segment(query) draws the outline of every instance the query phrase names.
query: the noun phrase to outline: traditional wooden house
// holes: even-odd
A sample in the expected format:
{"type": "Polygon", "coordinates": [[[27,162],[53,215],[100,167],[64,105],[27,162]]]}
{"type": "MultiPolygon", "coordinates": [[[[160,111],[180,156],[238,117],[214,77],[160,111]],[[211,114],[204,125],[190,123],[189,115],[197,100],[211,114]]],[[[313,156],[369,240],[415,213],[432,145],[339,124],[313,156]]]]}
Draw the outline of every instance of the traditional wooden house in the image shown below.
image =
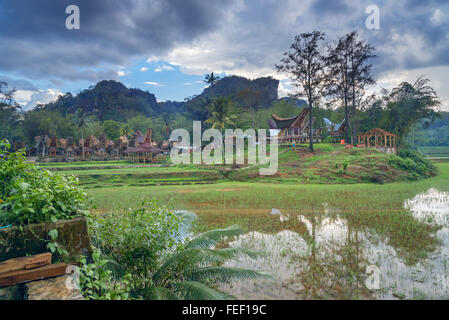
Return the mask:
{"type": "MultiPolygon", "coordinates": [[[[309,108],[304,108],[298,115],[287,118],[281,118],[274,114],[271,115],[273,119],[268,121],[269,128],[274,131],[277,130],[277,137],[280,144],[285,143],[306,143],[309,139],[309,108]]],[[[321,129],[313,129],[313,137],[314,141],[319,141],[321,137],[321,129]]],[[[311,119],[314,121],[314,118],[311,119]]]]}
{"type": "Polygon", "coordinates": [[[56,137],[52,137],[48,139],[47,139],[46,143],[47,145],[48,155],[51,157],[55,157],[57,154],[59,143],[58,145],[58,140],[56,137]]]}
{"type": "Polygon", "coordinates": [[[107,135],[103,134],[99,136],[97,144],[94,144],[95,154],[99,156],[106,156],[107,154],[106,142],[107,142],[106,136],[107,135]]]}
{"type": "Polygon", "coordinates": [[[364,133],[358,135],[357,138],[358,143],[357,147],[374,147],[380,151],[388,154],[397,152],[397,135],[386,131],[382,129],[378,128],[374,128],[364,133]]]}
{"type": "Polygon", "coordinates": [[[66,139],[66,145],[64,151],[64,155],[68,157],[70,157],[74,156],[77,149],[75,142],[73,139],[74,138],[70,136],[66,139]]]}
{"type": "Polygon", "coordinates": [[[113,145],[109,147],[111,151],[110,152],[111,155],[115,156],[119,156],[124,153],[125,150],[130,146],[130,142],[126,136],[120,136],[113,144],[113,145]]]}
{"type": "Polygon", "coordinates": [[[78,153],[82,156],[89,156],[92,154],[92,150],[91,141],[90,137],[89,137],[85,139],[79,139],[79,144],[78,153]]]}
{"type": "Polygon", "coordinates": [[[46,157],[48,151],[47,146],[47,142],[49,139],[47,135],[41,135],[43,136],[38,136],[34,137],[35,143],[34,150],[30,150],[30,155],[46,157]]]}
{"type": "Polygon", "coordinates": [[[332,123],[329,119],[325,118],[323,120],[326,126],[331,138],[335,141],[341,138],[343,138],[347,129],[347,122],[345,117],[340,123],[332,123]]]}
{"type": "Polygon", "coordinates": [[[153,146],[152,135],[152,130],[150,127],[144,137],[139,130],[135,132],[132,142],[129,147],[124,151],[130,161],[137,162],[153,162],[153,157],[155,154],[159,154],[165,151],[157,147],[153,146]]]}

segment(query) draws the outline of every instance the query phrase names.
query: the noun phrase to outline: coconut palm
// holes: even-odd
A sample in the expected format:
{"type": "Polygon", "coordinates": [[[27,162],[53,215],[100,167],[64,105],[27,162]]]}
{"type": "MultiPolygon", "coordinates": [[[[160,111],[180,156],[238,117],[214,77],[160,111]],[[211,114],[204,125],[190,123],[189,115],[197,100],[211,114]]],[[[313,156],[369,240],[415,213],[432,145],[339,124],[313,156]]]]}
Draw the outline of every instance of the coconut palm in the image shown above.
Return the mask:
{"type": "MultiPolygon", "coordinates": [[[[78,109],[75,113],[73,119],[74,123],[80,130],[81,135],[81,139],[84,141],[84,131],[91,125],[92,121],[90,114],[86,112],[81,109],[78,109]]],[[[83,143],[82,148],[82,153],[84,158],[84,142],[83,143]]]]}
{"type": "MultiPolygon", "coordinates": [[[[176,246],[163,252],[163,254],[155,252],[154,247],[144,243],[140,246],[127,246],[125,259],[121,259],[122,264],[116,263],[112,257],[114,255],[100,239],[93,238],[94,242],[108,253],[102,260],[107,261],[104,265],[116,278],[116,283],[120,283],[122,276],[131,273],[134,280],[130,293],[130,297],[140,299],[231,299],[235,297],[216,289],[217,285],[221,282],[242,279],[253,279],[270,276],[251,270],[224,266],[224,262],[231,259],[235,260],[245,256],[255,258],[262,253],[242,248],[216,248],[224,240],[242,234],[242,229],[237,226],[209,231],[189,239],[193,222],[197,219],[196,214],[184,211],[175,213],[179,218],[178,227],[170,235],[176,246]]],[[[133,214],[132,219],[136,218],[139,222],[138,215],[133,214]]]]}
{"type": "Polygon", "coordinates": [[[233,226],[228,228],[213,230],[202,234],[185,243],[184,248],[167,257],[152,277],[153,285],[146,290],[145,297],[151,299],[231,299],[235,297],[218,290],[214,287],[217,283],[233,280],[255,279],[270,276],[252,270],[223,266],[224,262],[231,259],[238,259],[243,256],[256,257],[261,253],[241,248],[229,248],[215,249],[214,247],[223,239],[241,234],[242,230],[237,226],[233,226]]]}
{"type": "Polygon", "coordinates": [[[231,98],[218,97],[214,99],[211,104],[208,105],[207,108],[209,111],[210,117],[204,122],[211,124],[212,128],[217,128],[223,130],[227,126],[234,126],[234,119],[238,118],[233,114],[234,110],[234,104],[231,98]]]}
{"type": "Polygon", "coordinates": [[[165,138],[168,139],[169,139],[170,135],[170,131],[172,130],[172,123],[174,119],[174,118],[173,114],[166,112],[165,112],[161,114],[161,119],[165,133],[165,138]]]}
{"type": "Polygon", "coordinates": [[[217,76],[216,77],[212,71],[211,74],[206,74],[205,79],[204,81],[203,79],[203,81],[211,86],[215,85],[215,84],[219,79],[220,81],[220,77],[217,76]]]}

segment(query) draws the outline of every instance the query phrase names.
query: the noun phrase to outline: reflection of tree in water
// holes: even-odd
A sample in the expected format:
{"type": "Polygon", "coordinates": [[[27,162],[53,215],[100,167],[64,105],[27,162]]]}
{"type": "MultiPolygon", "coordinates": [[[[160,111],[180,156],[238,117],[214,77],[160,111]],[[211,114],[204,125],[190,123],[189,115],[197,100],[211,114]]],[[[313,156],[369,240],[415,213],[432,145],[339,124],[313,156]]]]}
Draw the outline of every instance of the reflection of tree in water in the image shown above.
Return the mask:
{"type": "Polygon", "coordinates": [[[359,298],[370,294],[364,285],[364,281],[366,277],[364,273],[367,262],[363,255],[364,239],[359,235],[359,231],[349,225],[344,221],[335,216],[329,217],[324,214],[314,213],[298,217],[308,225],[308,232],[303,235],[309,245],[310,254],[305,258],[301,259],[304,264],[304,268],[299,272],[298,276],[305,289],[303,293],[304,298],[327,298],[350,299],[359,298]]]}
{"type": "MultiPolygon", "coordinates": [[[[324,204],[321,212],[308,213],[298,216],[299,220],[307,225],[307,231],[302,235],[309,245],[309,255],[305,258],[299,259],[305,264],[298,276],[305,288],[304,293],[304,298],[338,298],[349,299],[370,297],[373,293],[366,288],[365,283],[367,276],[366,267],[376,261],[377,265],[380,261],[373,256],[373,249],[381,242],[387,244],[393,251],[394,257],[400,258],[408,266],[412,266],[423,260],[439,246],[439,240],[434,234],[442,227],[436,223],[442,219],[428,220],[421,217],[407,207],[402,211],[386,212],[359,212],[353,213],[331,208],[326,204],[324,204]]],[[[430,195],[434,196],[436,192],[432,192],[424,197],[427,201],[423,207],[432,208],[428,202],[430,195]]],[[[387,259],[386,264],[391,258],[383,255],[383,259],[387,259]]],[[[413,204],[417,206],[414,202],[409,201],[407,205],[413,204]]],[[[437,197],[440,205],[442,197],[437,197]]],[[[445,213],[449,209],[445,207],[445,213]]]]}

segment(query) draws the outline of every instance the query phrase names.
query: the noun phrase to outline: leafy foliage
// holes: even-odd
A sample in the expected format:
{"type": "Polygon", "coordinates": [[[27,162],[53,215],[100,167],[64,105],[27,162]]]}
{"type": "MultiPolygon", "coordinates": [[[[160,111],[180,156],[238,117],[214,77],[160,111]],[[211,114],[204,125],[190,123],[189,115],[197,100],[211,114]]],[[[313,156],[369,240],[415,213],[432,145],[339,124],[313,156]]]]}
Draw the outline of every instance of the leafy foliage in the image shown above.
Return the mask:
{"type": "Polygon", "coordinates": [[[86,257],[82,257],[79,262],[80,265],[79,272],[80,287],[85,298],[96,300],[120,300],[129,298],[129,292],[131,288],[130,275],[128,274],[121,277],[120,281],[117,281],[117,278],[112,270],[111,265],[115,265],[116,263],[106,257],[97,249],[92,252],[92,263],[89,264],[86,257]]]}
{"type": "MultiPolygon", "coordinates": [[[[190,239],[192,223],[196,220],[196,215],[188,212],[173,212],[163,207],[159,207],[155,201],[141,203],[136,209],[130,209],[125,212],[105,214],[95,219],[91,225],[93,242],[104,255],[111,258],[114,263],[102,263],[98,268],[100,275],[90,275],[93,282],[98,281],[98,287],[104,281],[104,287],[110,287],[112,274],[119,278],[126,277],[126,281],[119,286],[126,289],[132,298],[143,299],[227,299],[232,297],[216,289],[215,284],[233,279],[253,279],[267,276],[251,270],[225,267],[221,264],[230,259],[237,259],[243,256],[256,257],[259,253],[239,248],[216,248],[224,239],[241,234],[242,230],[236,226],[207,232],[190,239]],[[104,269],[110,269],[110,273],[104,275],[104,269]]],[[[97,267],[85,267],[91,274],[97,267]]],[[[86,279],[81,283],[89,283],[86,279]]],[[[106,295],[105,291],[99,294],[106,295]]]]}
{"type": "Polygon", "coordinates": [[[0,204],[0,220],[2,223],[23,225],[25,224],[41,222],[54,222],[61,219],[70,219],[76,216],[88,214],[88,205],[87,196],[77,185],[77,180],[73,177],[56,174],[46,170],[41,170],[33,164],[28,162],[21,151],[15,152],[9,152],[1,149],[10,147],[5,140],[0,142],[0,198],[2,201],[0,204]]]}
{"type": "Polygon", "coordinates": [[[233,113],[235,107],[232,100],[229,98],[225,98],[221,97],[213,100],[211,104],[207,106],[210,114],[210,118],[209,118],[204,122],[210,124],[212,128],[216,128],[222,131],[226,127],[234,127],[234,119],[237,117],[233,113]]]}
{"type": "Polygon", "coordinates": [[[428,160],[427,160],[421,155],[418,152],[409,150],[410,149],[405,149],[399,151],[398,155],[391,155],[389,161],[391,165],[397,168],[406,170],[406,171],[410,172],[409,177],[410,180],[416,180],[420,178],[426,177],[430,177],[435,175],[437,171],[436,167],[428,160]]]}

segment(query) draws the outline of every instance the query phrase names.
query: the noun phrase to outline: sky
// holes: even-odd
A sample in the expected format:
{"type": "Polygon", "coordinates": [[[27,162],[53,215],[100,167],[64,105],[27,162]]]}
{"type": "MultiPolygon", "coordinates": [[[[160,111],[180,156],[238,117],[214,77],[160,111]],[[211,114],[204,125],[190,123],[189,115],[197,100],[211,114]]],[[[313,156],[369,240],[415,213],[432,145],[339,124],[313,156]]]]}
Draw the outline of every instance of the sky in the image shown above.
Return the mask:
{"type": "Polygon", "coordinates": [[[286,76],[277,73],[274,67],[291,44],[296,34],[318,30],[325,32],[327,41],[333,41],[346,33],[356,30],[360,36],[374,46],[378,57],[373,61],[373,73],[378,83],[369,91],[376,91],[382,88],[390,89],[404,81],[414,82],[421,74],[427,76],[443,101],[442,110],[449,110],[449,23],[449,0],[399,0],[395,1],[377,0],[363,1],[341,0],[150,0],[60,0],[48,1],[0,0],[0,79],[16,90],[15,98],[27,111],[39,103],[46,103],[67,92],[75,94],[102,80],[117,80],[130,87],[143,89],[155,94],[158,101],[174,100],[181,101],[190,96],[201,93],[205,86],[203,80],[206,73],[213,72],[221,76],[238,75],[253,79],[262,76],[272,76],[280,80],[279,95],[284,96],[293,91],[286,76]],[[69,30],[66,26],[67,13],[66,7],[75,4],[80,10],[80,28],[69,30]],[[367,28],[366,20],[372,16],[367,9],[372,4],[379,9],[379,28],[367,28]]]}

